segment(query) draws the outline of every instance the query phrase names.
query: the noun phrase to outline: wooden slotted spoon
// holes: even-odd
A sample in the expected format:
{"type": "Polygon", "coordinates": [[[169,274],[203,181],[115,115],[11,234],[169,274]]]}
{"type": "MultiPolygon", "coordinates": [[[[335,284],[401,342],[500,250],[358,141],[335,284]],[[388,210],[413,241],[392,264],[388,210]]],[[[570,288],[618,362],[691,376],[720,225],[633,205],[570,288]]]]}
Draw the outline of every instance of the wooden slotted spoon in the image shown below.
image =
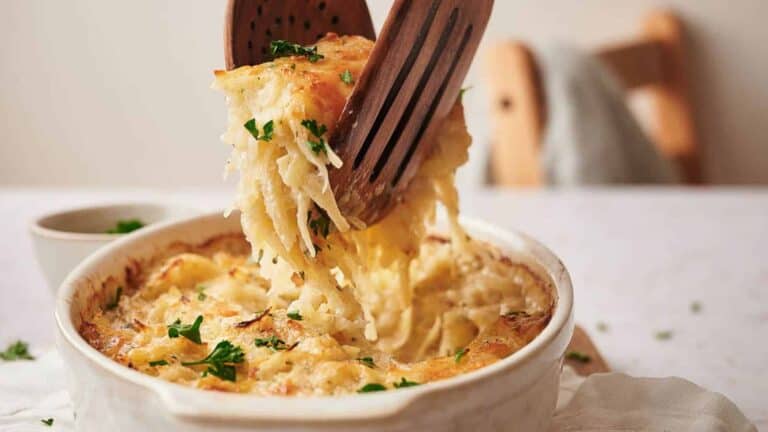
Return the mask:
{"type": "Polygon", "coordinates": [[[375,35],[372,21],[365,0],[229,0],[225,21],[225,55],[226,67],[230,70],[240,66],[258,64],[272,60],[269,51],[271,41],[280,39],[304,45],[311,45],[327,33],[332,32],[342,35],[360,35],[374,41],[375,35]]]}
{"type": "MultiPolygon", "coordinates": [[[[329,142],[345,164],[339,169],[331,171],[330,180],[335,196],[344,215],[371,224],[380,219],[395,204],[428,153],[435,133],[455,102],[490,16],[494,0],[396,0],[363,71],[358,79],[329,142]]],[[[357,34],[372,38],[373,29],[365,26],[365,17],[370,21],[365,3],[356,1],[316,2],[283,1],[278,8],[274,1],[230,0],[226,42],[228,67],[259,63],[266,60],[270,40],[283,38],[305,44],[312,44],[323,34],[320,25],[303,36],[293,33],[254,35],[250,44],[243,48],[244,38],[240,35],[249,33],[241,27],[257,29],[266,9],[297,14],[312,4],[319,9],[322,2],[327,9],[338,7],[337,24],[354,22],[346,14],[357,17],[358,27],[327,29],[342,34],[357,34]]]]}

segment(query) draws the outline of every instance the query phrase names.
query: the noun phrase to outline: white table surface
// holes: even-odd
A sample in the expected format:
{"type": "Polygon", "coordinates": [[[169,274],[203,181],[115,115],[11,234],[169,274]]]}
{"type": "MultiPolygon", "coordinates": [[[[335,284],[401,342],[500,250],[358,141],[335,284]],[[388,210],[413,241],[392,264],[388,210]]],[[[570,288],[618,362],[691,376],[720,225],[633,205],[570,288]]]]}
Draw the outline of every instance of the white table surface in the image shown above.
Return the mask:
{"type": "MultiPolygon", "coordinates": [[[[721,188],[717,189],[642,189],[635,188],[535,192],[464,191],[461,204],[465,215],[481,218],[507,228],[520,229],[540,239],[558,254],[572,273],[576,294],[577,321],[588,329],[613,369],[637,376],[680,376],[731,398],[760,429],[768,428],[768,189],[721,188]],[[673,338],[665,341],[655,339],[655,331],[672,330],[673,338]],[[701,302],[702,311],[695,315],[689,308],[693,301],[701,302]],[[596,331],[597,322],[605,322],[610,328],[605,332],[596,331]]],[[[164,200],[208,210],[223,208],[229,201],[231,190],[184,191],[33,189],[0,188],[0,275],[0,343],[2,347],[19,337],[30,342],[36,353],[53,344],[54,324],[52,313],[53,297],[38,269],[26,228],[31,218],[44,212],[85,204],[132,200],[164,200]]]]}

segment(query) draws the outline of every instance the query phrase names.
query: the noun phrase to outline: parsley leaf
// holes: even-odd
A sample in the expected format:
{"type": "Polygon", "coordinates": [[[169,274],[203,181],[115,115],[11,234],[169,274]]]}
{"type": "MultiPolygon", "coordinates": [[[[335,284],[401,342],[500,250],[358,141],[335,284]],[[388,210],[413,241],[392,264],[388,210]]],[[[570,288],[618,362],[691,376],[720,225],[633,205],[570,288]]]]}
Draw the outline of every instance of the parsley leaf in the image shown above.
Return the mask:
{"type": "Polygon", "coordinates": [[[105,309],[107,310],[111,310],[115,309],[119,305],[119,301],[121,297],[123,288],[120,286],[116,289],[114,298],[110,302],[105,305],[105,309]]]}
{"type": "Polygon", "coordinates": [[[697,314],[701,311],[702,307],[701,303],[699,301],[695,301],[690,304],[690,309],[691,313],[697,314]]]}
{"type": "Polygon", "coordinates": [[[275,351],[285,350],[287,347],[285,342],[273,335],[268,338],[256,338],[254,342],[257,347],[265,347],[270,348],[275,351]]]}
{"type": "Polygon", "coordinates": [[[306,47],[283,40],[275,40],[270,42],[270,53],[275,58],[290,56],[305,56],[312,64],[324,58],[324,56],[318,53],[316,46],[310,47],[306,47]]]}
{"type": "Polygon", "coordinates": [[[325,238],[329,235],[330,231],[330,219],[326,212],[322,209],[316,206],[316,211],[318,215],[316,219],[312,219],[312,212],[308,212],[309,226],[310,228],[316,236],[321,235],[325,238]]]}
{"type": "Polygon", "coordinates": [[[167,326],[168,330],[168,338],[177,338],[182,336],[197,344],[202,344],[199,328],[203,320],[203,316],[199,315],[192,324],[188,325],[181,324],[181,320],[177,319],[173,324],[167,326]]]}
{"type": "Polygon", "coordinates": [[[342,82],[349,85],[353,85],[355,82],[353,78],[352,73],[348,70],[350,69],[347,69],[339,75],[342,82]]]}
{"type": "Polygon", "coordinates": [[[318,125],[317,121],[313,119],[306,119],[301,121],[301,125],[308,129],[314,136],[318,138],[322,138],[322,136],[327,131],[327,127],[323,124],[318,125]]]}
{"type": "Polygon", "coordinates": [[[53,418],[50,418],[46,419],[41,419],[40,421],[47,426],[52,426],[54,422],[54,420],[53,418]]]}
{"type": "Polygon", "coordinates": [[[122,234],[129,233],[133,231],[137,230],[145,226],[143,222],[137,219],[128,219],[126,220],[118,220],[116,226],[106,231],[106,233],[111,234],[122,234]]]}
{"type": "Polygon", "coordinates": [[[325,143],[323,139],[320,139],[320,141],[316,141],[308,140],[307,143],[312,151],[313,153],[317,154],[324,153],[322,154],[327,154],[325,143]]]}
{"type": "Polygon", "coordinates": [[[287,317],[293,320],[301,321],[303,318],[299,311],[292,311],[287,313],[287,317]]]}
{"type": "Polygon", "coordinates": [[[155,367],[156,366],[162,366],[170,364],[165,360],[163,359],[160,360],[152,361],[149,362],[149,366],[155,367]]]}
{"type": "Polygon", "coordinates": [[[400,388],[404,388],[409,387],[416,386],[420,385],[420,383],[409,381],[404,377],[401,377],[401,381],[399,383],[397,382],[393,383],[394,387],[399,389],[400,388]]]}
{"type": "Polygon", "coordinates": [[[0,352],[0,359],[6,361],[29,360],[34,360],[34,357],[29,353],[28,348],[28,344],[20,340],[16,341],[16,342],[9,345],[4,352],[0,352]]]}
{"type": "Polygon", "coordinates": [[[597,330],[601,332],[607,332],[609,328],[608,324],[607,324],[604,322],[601,321],[596,324],[596,326],[597,330]]]}
{"type": "Polygon", "coordinates": [[[368,357],[357,358],[356,360],[368,367],[372,369],[376,367],[373,358],[368,356],[368,357]]]}
{"type": "Polygon", "coordinates": [[[222,379],[234,382],[236,379],[236,372],[234,364],[244,362],[244,354],[241,348],[226,340],[219,342],[209,355],[202,360],[190,362],[182,362],[182,366],[189,366],[205,364],[209,367],[203,372],[203,376],[210,374],[218,377],[222,379]]]}
{"type": "Polygon", "coordinates": [[[462,101],[463,97],[465,93],[473,88],[473,86],[468,86],[460,89],[459,95],[458,98],[459,101],[462,101]]]}
{"type": "Polygon", "coordinates": [[[243,125],[246,130],[252,135],[254,139],[264,141],[270,141],[273,137],[274,128],[274,124],[273,120],[266,122],[263,127],[263,135],[259,135],[259,131],[256,125],[255,119],[252,118],[243,125]]]}
{"type": "Polygon", "coordinates": [[[385,386],[381,384],[377,383],[368,383],[356,391],[359,393],[365,393],[372,392],[385,391],[387,390],[385,386]]]}
{"type": "Polygon", "coordinates": [[[458,364],[461,360],[469,351],[470,350],[466,348],[462,348],[462,349],[457,350],[454,356],[454,362],[458,364]]]}
{"type": "Polygon", "coordinates": [[[198,293],[197,298],[200,301],[204,301],[207,297],[207,296],[204,291],[207,287],[203,285],[197,285],[195,289],[196,292],[198,293]]]}
{"type": "Polygon", "coordinates": [[[669,330],[664,330],[666,331],[657,331],[654,336],[658,340],[668,340],[672,338],[673,334],[673,332],[669,330]]]}
{"type": "Polygon", "coordinates": [[[584,353],[577,351],[570,351],[565,356],[567,359],[576,361],[580,363],[588,363],[591,361],[591,357],[588,355],[584,353]]]}
{"type": "Polygon", "coordinates": [[[318,124],[316,120],[312,119],[306,119],[301,121],[301,125],[308,129],[312,135],[318,139],[319,141],[308,140],[307,143],[312,151],[316,154],[327,153],[326,145],[325,141],[322,137],[327,131],[327,127],[323,124],[318,124]]]}
{"type": "Polygon", "coordinates": [[[273,120],[270,120],[264,124],[263,129],[263,134],[261,138],[265,141],[270,141],[273,137],[274,128],[274,124],[273,120]]]}

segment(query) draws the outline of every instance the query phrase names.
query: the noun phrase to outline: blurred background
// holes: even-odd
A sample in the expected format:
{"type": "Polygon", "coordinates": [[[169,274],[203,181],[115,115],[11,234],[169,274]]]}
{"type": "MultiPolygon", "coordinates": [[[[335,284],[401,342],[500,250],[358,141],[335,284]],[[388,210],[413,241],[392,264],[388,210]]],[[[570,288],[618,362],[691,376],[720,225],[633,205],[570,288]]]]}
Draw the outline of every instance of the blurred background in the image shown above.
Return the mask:
{"type": "MultiPolygon", "coordinates": [[[[223,67],[222,30],[226,1],[138,0],[127,2],[95,0],[59,1],[3,1],[0,9],[0,185],[37,186],[222,187],[222,167],[229,149],[218,140],[225,123],[224,97],[209,88],[213,70],[223,67]]],[[[764,84],[768,71],[768,26],[745,24],[768,15],[768,2],[761,0],[581,0],[576,2],[569,0],[497,0],[483,46],[465,83],[473,88],[465,95],[469,128],[475,139],[469,166],[461,171],[460,186],[469,187],[485,183],[490,142],[497,140],[492,113],[499,97],[489,85],[489,76],[504,75],[505,64],[495,71],[486,64],[487,52],[497,41],[519,41],[544,60],[551,44],[564,43],[588,53],[637,37],[647,16],[660,7],[671,10],[684,22],[689,95],[702,181],[711,184],[768,184],[768,86],[764,84]]],[[[391,0],[368,1],[378,31],[392,2],[391,0]]]]}

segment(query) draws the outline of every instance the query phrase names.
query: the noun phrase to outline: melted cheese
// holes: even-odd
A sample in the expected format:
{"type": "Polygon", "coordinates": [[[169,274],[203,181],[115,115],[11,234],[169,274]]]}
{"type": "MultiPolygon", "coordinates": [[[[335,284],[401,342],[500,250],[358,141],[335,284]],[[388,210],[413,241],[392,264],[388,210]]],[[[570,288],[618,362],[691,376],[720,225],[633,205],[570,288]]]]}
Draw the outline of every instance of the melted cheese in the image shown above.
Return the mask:
{"type": "MultiPolygon", "coordinates": [[[[336,322],[317,316],[312,308],[300,311],[301,320],[296,320],[294,303],[313,289],[310,282],[293,273],[289,279],[266,279],[265,274],[284,273],[288,264],[264,255],[259,263],[250,258],[242,238],[222,237],[202,246],[182,245],[142,265],[134,285],[128,285],[116,309],[99,310],[83,322],[80,331],[90,344],[122,364],[165,380],[205,389],[271,395],[332,395],[354,393],[367,384],[376,383],[391,389],[403,379],[421,384],[473,370],[503,358],[525,345],[540,332],[549,319],[550,298],[546,284],[524,266],[512,263],[490,245],[470,240],[475,254],[458,254],[446,239],[433,237],[424,242],[410,272],[414,282],[414,331],[406,344],[394,353],[384,352],[365,339],[359,327],[349,327],[340,331],[336,322]],[[236,365],[236,381],[224,380],[210,374],[203,376],[206,366],[186,366],[181,363],[202,359],[223,339],[243,349],[244,361],[236,365]],[[201,345],[183,337],[169,338],[168,325],[178,320],[189,325],[199,316],[204,317],[200,327],[201,345]],[[276,350],[268,346],[257,346],[255,340],[274,337],[285,343],[276,350]],[[462,348],[468,351],[457,363],[454,354],[462,348]],[[503,315],[510,311],[528,311],[524,314],[503,315]],[[168,365],[149,364],[164,359],[168,365]],[[361,360],[369,357],[373,364],[361,360]]],[[[361,321],[364,313],[358,308],[355,313],[361,321]]]]}
{"type": "Polygon", "coordinates": [[[229,110],[229,127],[222,139],[234,147],[229,166],[241,172],[236,207],[242,211],[242,224],[255,253],[265,250],[287,260],[293,271],[303,270],[318,292],[308,293],[293,306],[307,312],[318,309],[306,299],[317,300],[342,328],[354,325],[356,305],[362,306],[366,338],[385,351],[395,352],[407,344],[413,323],[413,292],[409,268],[433,221],[437,202],[444,203],[451,222],[452,243],[456,247],[463,246],[465,235],[456,221],[458,211],[457,194],[453,182],[455,169],[466,160],[470,138],[466,130],[460,103],[453,109],[437,137],[433,152],[412,181],[402,201],[380,223],[355,231],[339,210],[328,182],[328,171],[341,163],[331,149],[316,154],[306,142],[315,140],[301,121],[314,120],[327,126],[329,135],[353,86],[340,80],[340,73],[349,70],[353,77],[359,76],[373,44],[364,38],[329,35],[317,43],[318,51],[326,57],[315,63],[301,57],[281,58],[266,64],[217,73],[215,87],[226,93],[229,110]],[[255,139],[243,126],[250,118],[259,126],[271,121],[275,125],[273,137],[270,141],[255,139]],[[309,221],[322,213],[328,214],[334,228],[328,238],[310,230],[309,221]],[[352,288],[340,293],[337,288],[339,272],[352,288]]]}

